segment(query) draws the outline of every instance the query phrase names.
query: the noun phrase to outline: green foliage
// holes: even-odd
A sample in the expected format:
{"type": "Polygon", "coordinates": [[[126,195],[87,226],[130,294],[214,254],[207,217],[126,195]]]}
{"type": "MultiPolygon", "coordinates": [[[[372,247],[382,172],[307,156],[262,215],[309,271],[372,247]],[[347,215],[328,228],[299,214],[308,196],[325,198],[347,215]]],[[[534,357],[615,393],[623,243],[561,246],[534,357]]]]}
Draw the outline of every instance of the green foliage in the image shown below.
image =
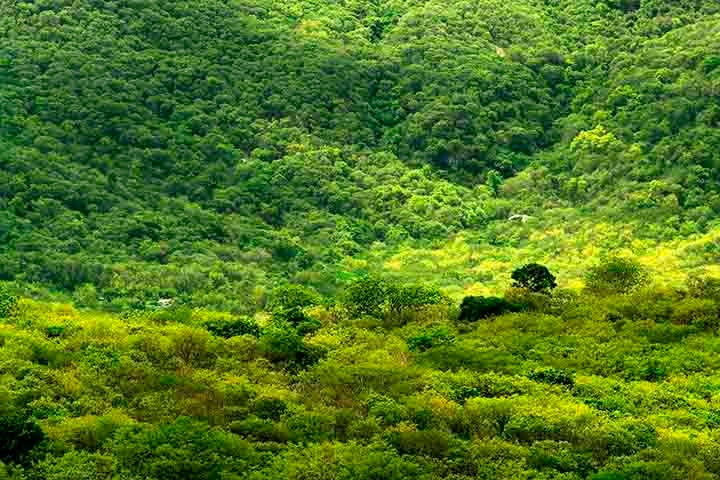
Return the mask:
{"type": "Polygon", "coordinates": [[[319,295],[313,290],[302,285],[295,285],[290,284],[273,289],[268,307],[270,310],[281,309],[288,310],[307,307],[319,304],[321,299],[319,295]]]}
{"type": "Polygon", "coordinates": [[[366,276],[354,281],[345,288],[343,296],[343,303],[349,314],[354,317],[359,317],[365,315],[379,317],[382,313],[390,287],[387,282],[379,278],[372,276],[366,276]]]}
{"type": "Polygon", "coordinates": [[[401,313],[407,310],[411,310],[430,305],[436,305],[447,301],[446,297],[441,293],[437,287],[424,285],[392,285],[387,288],[387,305],[391,312],[396,313],[401,313]]]}
{"type": "Polygon", "coordinates": [[[289,328],[285,328],[281,325],[276,325],[269,328],[263,332],[259,340],[258,347],[259,352],[271,361],[287,367],[293,369],[305,368],[317,362],[323,357],[325,353],[323,348],[305,343],[302,336],[295,329],[289,328]]]}
{"type": "Polygon", "coordinates": [[[44,442],[45,438],[45,434],[41,428],[33,419],[23,418],[19,416],[2,416],[0,419],[0,430],[4,433],[0,438],[0,461],[18,463],[27,460],[30,453],[44,442]]]}
{"type": "Polygon", "coordinates": [[[522,310],[518,305],[511,303],[504,299],[496,297],[471,297],[464,298],[460,306],[460,313],[459,320],[472,322],[482,319],[500,315],[506,312],[516,312],[522,310]]]}
{"type": "Polygon", "coordinates": [[[528,378],[534,381],[556,385],[560,385],[572,388],[575,384],[574,374],[553,368],[538,370],[528,373],[528,378]]]}
{"type": "Polygon", "coordinates": [[[249,318],[241,318],[229,321],[217,320],[213,320],[205,323],[204,326],[208,331],[214,335],[226,338],[231,338],[236,336],[249,335],[259,337],[260,335],[260,328],[256,322],[249,318]]]}
{"type": "Polygon", "coordinates": [[[720,475],[718,321],[718,216],[720,212],[719,3],[714,0],[404,0],[370,1],[168,0],[42,1],[0,3],[0,281],[0,339],[0,479],[257,480],[684,479],[712,479],[720,475]],[[560,293],[548,268],[532,263],[517,270],[503,299],[512,263],[534,259],[561,273],[563,286],[574,290],[597,252],[630,248],[647,267],[613,256],[587,273],[588,295],[560,293]],[[680,282],[689,271],[697,273],[684,291],[680,282]],[[450,298],[461,303],[459,324],[450,298]]]}
{"type": "Polygon", "coordinates": [[[418,351],[422,352],[436,346],[452,344],[455,340],[455,336],[450,331],[447,327],[440,326],[429,329],[425,329],[408,338],[407,343],[410,351],[418,351]]]}
{"type": "Polygon", "coordinates": [[[270,420],[278,421],[283,414],[288,410],[287,403],[283,400],[275,398],[260,398],[253,403],[253,412],[260,418],[270,420]]]}
{"type": "Polygon", "coordinates": [[[16,313],[18,304],[18,297],[13,293],[10,290],[7,286],[0,284],[0,319],[12,317],[16,313]]]}
{"type": "Polygon", "coordinates": [[[513,271],[511,276],[514,288],[521,288],[526,289],[532,292],[545,293],[557,287],[556,278],[550,272],[547,267],[534,263],[530,263],[513,271]]]}
{"type": "Polygon", "coordinates": [[[611,294],[616,293],[625,294],[629,293],[646,284],[649,280],[648,275],[644,268],[634,259],[615,256],[604,259],[600,264],[591,268],[586,275],[586,285],[589,290],[597,294],[611,294]]]}

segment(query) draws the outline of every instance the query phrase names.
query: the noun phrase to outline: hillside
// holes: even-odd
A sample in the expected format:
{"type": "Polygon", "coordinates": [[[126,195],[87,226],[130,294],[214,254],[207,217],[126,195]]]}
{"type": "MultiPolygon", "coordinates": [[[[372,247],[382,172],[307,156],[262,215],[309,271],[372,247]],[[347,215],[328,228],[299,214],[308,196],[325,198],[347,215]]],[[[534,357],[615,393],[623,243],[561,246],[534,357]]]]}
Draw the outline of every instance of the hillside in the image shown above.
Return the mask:
{"type": "Polygon", "coordinates": [[[720,221],[720,3],[711,0],[42,0],[0,2],[0,480],[720,480],[720,364],[720,221]]]}
{"type": "Polygon", "coordinates": [[[513,293],[514,301],[527,301],[526,310],[471,322],[444,300],[432,305],[384,309],[375,317],[354,315],[381,300],[365,282],[332,305],[313,305],[318,299],[303,289],[286,287],[271,294],[272,316],[239,319],[218,311],[178,309],[110,314],[77,311],[73,306],[14,299],[6,290],[0,294],[0,466],[0,478],[16,480],[138,479],[329,480],[541,479],[594,480],[720,478],[718,423],[718,311],[720,307],[719,283],[695,282],[685,294],[656,287],[596,295],[557,291],[551,296],[513,293]],[[302,322],[294,323],[300,305],[302,322]]]}
{"type": "MultiPolygon", "coordinates": [[[[469,267],[498,266],[476,275],[464,263],[452,272],[427,267],[421,275],[461,294],[478,286],[501,292],[498,279],[525,260],[543,260],[566,273],[563,281],[572,286],[580,277],[577,256],[590,260],[605,249],[629,248],[639,255],[683,241],[696,244],[713,235],[718,207],[718,4],[710,1],[436,1],[333,2],[205,1],[95,2],[84,1],[0,2],[0,96],[0,278],[75,294],[75,301],[122,310],[172,298],[185,303],[249,313],[262,307],[271,286],[287,280],[312,285],[329,295],[366,270],[392,270],[398,258],[441,253],[460,243],[483,253],[469,267]],[[507,221],[513,213],[533,216],[527,225],[507,221]]],[[[677,271],[695,269],[708,261],[703,248],[677,271]]]]}

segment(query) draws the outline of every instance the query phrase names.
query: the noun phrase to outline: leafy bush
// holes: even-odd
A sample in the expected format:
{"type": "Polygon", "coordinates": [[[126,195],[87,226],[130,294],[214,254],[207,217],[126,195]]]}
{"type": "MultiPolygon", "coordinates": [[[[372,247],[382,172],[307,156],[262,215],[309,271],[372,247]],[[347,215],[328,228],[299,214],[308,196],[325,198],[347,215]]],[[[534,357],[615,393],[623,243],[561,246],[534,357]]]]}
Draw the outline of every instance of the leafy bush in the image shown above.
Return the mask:
{"type": "Polygon", "coordinates": [[[574,376],[572,373],[553,368],[546,368],[548,369],[537,370],[532,372],[527,375],[530,380],[545,383],[570,387],[572,388],[575,384],[574,376]]]}
{"type": "Polygon", "coordinates": [[[233,422],[228,426],[231,432],[238,435],[261,442],[287,442],[289,438],[289,434],[287,430],[283,425],[275,423],[274,420],[255,417],[250,417],[233,422]]]}
{"type": "Polygon", "coordinates": [[[513,271],[511,275],[513,282],[513,287],[526,289],[532,292],[541,293],[545,293],[557,287],[556,278],[552,274],[547,267],[535,263],[531,263],[523,266],[513,271]]]}
{"type": "Polygon", "coordinates": [[[710,328],[715,327],[719,324],[718,317],[720,311],[716,302],[710,299],[688,298],[675,303],[671,315],[671,322],[684,325],[696,325],[710,328]]]}
{"type": "Polygon", "coordinates": [[[407,417],[407,413],[406,409],[391,398],[382,395],[374,394],[367,401],[368,414],[373,417],[378,419],[385,426],[397,424],[407,417]]]}
{"type": "Polygon", "coordinates": [[[720,301],[720,278],[709,277],[705,277],[694,275],[690,275],[687,282],[689,296],[704,299],[711,299],[720,301]]]}
{"type": "Polygon", "coordinates": [[[587,289],[596,294],[610,294],[614,293],[625,294],[630,293],[648,282],[649,277],[646,271],[636,260],[628,258],[614,256],[605,259],[599,264],[591,268],[586,275],[586,285],[587,289]]]}
{"type": "Polygon", "coordinates": [[[358,317],[366,315],[377,317],[381,316],[387,297],[388,292],[391,287],[387,282],[379,278],[372,276],[368,276],[356,280],[346,287],[343,296],[343,304],[351,316],[358,317]]]}
{"type": "Polygon", "coordinates": [[[248,318],[239,318],[239,319],[227,321],[219,320],[213,320],[205,323],[204,327],[213,335],[225,338],[230,338],[245,335],[250,335],[256,337],[260,337],[260,328],[255,320],[248,318]]]}
{"type": "Polygon", "coordinates": [[[422,285],[392,285],[387,290],[387,299],[388,307],[392,313],[400,313],[405,310],[418,308],[429,305],[436,305],[446,300],[446,298],[437,287],[422,285]]]}
{"type": "Polygon", "coordinates": [[[509,302],[504,299],[496,297],[478,297],[470,296],[464,298],[461,304],[459,320],[473,322],[482,319],[500,315],[507,312],[517,312],[522,309],[517,305],[509,302]]]}
{"type": "Polygon", "coordinates": [[[0,319],[5,318],[11,317],[16,314],[18,303],[18,298],[8,287],[4,285],[0,285],[0,319]]]}
{"type": "Polygon", "coordinates": [[[424,430],[414,431],[407,431],[393,432],[388,435],[389,442],[395,447],[400,454],[405,455],[412,455],[427,456],[435,458],[445,458],[449,453],[450,445],[450,441],[448,433],[440,430],[424,430]]]}
{"type": "Polygon", "coordinates": [[[34,420],[24,418],[17,416],[5,416],[0,418],[0,448],[0,460],[7,463],[10,462],[16,463],[23,462],[33,450],[43,443],[45,439],[45,434],[41,428],[34,420]]]}
{"type": "Polygon", "coordinates": [[[314,290],[303,285],[293,284],[288,284],[277,288],[272,291],[268,305],[269,310],[283,309],[286,310],[308,307],[320,304],[321,299],[320,295],[314,290]]]}
{"type": "Polygon", "coordinates": [[[253,412],[260,418],[278,421],[283,414],[288,410],[287,404],[284,400],[275,398],[259,398],[253,404],[253,412]]]}
{"type": "Polygon", "coordinates": [[[410,351],[425,351],[435,346],[452,344],[455,340],[455,338],[447,327],[435,327],[435,328],[423,330],[408,338],[407,343],[410,351]]]}
{"type": "Polygon", "coordinates": [[[267,358],[271,361],[294,370],[305,368],[317,362],[325,356],[325,351],[322,347],[305,344],[303,337],[294,329],[289,329],[278,326],[274,326],[265,331],[261,336],[258,343],[258,350],[267,358]]]}

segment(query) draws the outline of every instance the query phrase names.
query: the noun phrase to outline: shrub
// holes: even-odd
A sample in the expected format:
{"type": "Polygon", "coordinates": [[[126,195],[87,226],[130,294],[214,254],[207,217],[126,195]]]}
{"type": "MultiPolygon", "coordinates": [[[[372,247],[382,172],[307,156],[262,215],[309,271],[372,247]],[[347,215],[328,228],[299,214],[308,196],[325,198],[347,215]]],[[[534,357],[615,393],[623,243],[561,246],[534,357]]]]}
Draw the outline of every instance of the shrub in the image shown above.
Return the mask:
{"type": "Polygon", "coordinates": [[[45,439],[45,434],[37,423],[31,419],[26,419],[16,416],[8,416],[6,417],[0,417],[0,446],[0,461],[6,462],[21,463],[27,458],[28,454],[42,443],[45,439]]]}
{"type": "Polygon", "coordinates": [[[289,440],[298,443],[307,443],[320,442],[333,439],[335,435],[335,417],[311,411],[304,411],[296,414],[288,418],[285,422],[289,433],[289,440]]]}
{"type": "Polygon", "coordinates": [[[556,278],[551,273],[547,267],[534,263],[525,265],[513,271],[511,275],[513,282],[513,287],[526,289],[532,292],[541,293],[545,293],[557,287],[556,278]]]}
{"type": "Polygon", "coordinates": [[[459,321],[475,321],[494,316],[500,315],[506,312],[516,312],[522,310],[519,306],[511,303],[502,298],[494,297],[480,297],[470,296],[464,298],[461,304],[459,321]]]}
{"type": "Polygon", "coordinates": [[[575,383],[574,375],[572,373],[553,368],[546,368],[548,369],[538,370],[530,373],[526,376],[531,380],[538,382],[550,384],[559,385],[570,387],[574,387],[575,383]]]}
{"type": "Polygon", "coordinates": [[[275,424],[272,420],[255,417],[250,417],[245,419],[233,422],[229,426],[230,431],[235,434],[261,442],[286,442],[288,439],[288,433],[283,424],[275,424]]]}
{"type": "Polygon", "coordinates": [[[18,302],[18,298],[15,294],[11,292],[9,288],[3,285],[4,286],[0,286],[0,319],[4,318],[8,318],[14,316],[17,311],[18,302]]]}
{"type": "Polygon", "coordinates": [[[295,326],[307,320],[308,318],[302,307],[297,307],[287,308],[279,307],[272,311],[272,318],[275,323],[286,323],[295,326]]]}
{"type": "Polygon", "coordinates": [[[710,327],[716,326],[718,315],[718,307],[715,300],[695,298],[688,298],[674,304],[671,315],[671,319],[673,323],[685,325],[698,325],[710,327]]]}
{"type": "Polygon", "coordinates": [[[640,378],[644,380],[652,382],[656,382],[664,379],[668,374],[667,369],[663,367],[660,363],[655,360],[650,360],[647,364],[640,369],[639,374],[640,378]]]}
{"type": "Polygon", "coordinates": [[[277,288],[272,291],[270,300],[267,307],[271,310],[303,308],[320,304],[321,299],[320,295],[314,290],[306,286],[294,284],[288,284],[277,288]]]}
{"type": "Polygon", "coordinates": [[[278,421],[282,415],[286,412],[288,408],[286,403],[284,400],[273,398],[260,398],[253,403],[253,412],[260,418],[278,421]]]}
{"type": "Polygon", "coordinates": [[[386,298],[390,285],[382,279],[372,276],[368,276],[357,280],[350,284],[345,290],[343,296],[343,304],[351,316],[356,317],[360,317],[364,315],[379,317],[382,313],[386,298]]]}
{"type": "Polygon", "coordinates": [[[447,432],[436,430],[424,430],[416,431],[411,431],[392,432],[388,435],[390,443],[403,455],[422,455],[437,458],[442,458],[448,455],[450,447],[450,440],[447,432]]]}
{"type": "Polygon", "coordinates": [[[230,338],[245,335],[250,335],[256,337],[260,337],[260,328],[254,320],[249,318],[242,318],[230,321],[214,320],[204,323],[204,327],[213,335],[225,338],[230,338]]]}
{"type": "Polygon", "coordinates": [[[436,346],[450,344],[454,342],[455,338],[446,327],[436,327],[429,330],[423,330],[407,339],[408,347],[410,351],[424,351],[436,346]]]}
{"type": "Polygon", "coordinates": [[[175,330],[171,335],[175,355],[188,365],[197,365],[204,364],[211,360],[215,355],[210,351],[210,346],[209,342],[210,338],[209,333],[203,330],[187,327],[182,327],[175,330]]]}
{"type": "Polygon", "coordinates": [[[603,260],[600,264],[591,268],[586,275],[586,287],[592,292],[598,294],[611,294],[616,293],[623,294],[630,293],[648,282],[649,277],[645,270],[636,260],[628,258],[614,256],[603,260]]]}
{"type": "Polygon", "coordinates": [[[380,395],[374,395],[367,401],[368,409],[368,415],[377,418],[384,425],[394,425],[405,419],[407,415],[406,409],[394,400],[390,398],[380,395]]]}
{"type": "Polygon", "coordinates": [[[258,350],[267,358],[274,363],[282,365],[294,370],[307,367],[315,363],[325,356],[325,350],[321,347],[314,346],[305,344],[302,337],[296,330],[284,328],[276,326],[263,333],[258,343],[258,350]]]}
{"type": "Polygon", "coordinates": [[[51,338],[55,338],[62,337],[65,332],[66,327],[62,325],[52,325],[46,327],[45,332],[46,337],[51,338]]]}
{"type": "Polygon", "coordinates": [[[297,325],[296,329],[299,335],[304,336],[312,334],[319,330],[322,326],[319,320],[312,318],[307,317],[305,321],[302,322],[297,325]]]}
{"type": "Polygon", "coordinates": [[[388,306],[391,312],[400,313],[404,310],[417,308],[428,305],[436,305],[441,303],[447,299],[437,287],[421,285],[402,285],[400,286],[392,286],[387,289],[387,296],[388,306]]]}
{"type": "Polygon", "coordinates": [[[720,278],[707,277],[703,277],[692,275],[688,279],[687,284],[689,296],[699,298],[720,300],[720,278]]]}

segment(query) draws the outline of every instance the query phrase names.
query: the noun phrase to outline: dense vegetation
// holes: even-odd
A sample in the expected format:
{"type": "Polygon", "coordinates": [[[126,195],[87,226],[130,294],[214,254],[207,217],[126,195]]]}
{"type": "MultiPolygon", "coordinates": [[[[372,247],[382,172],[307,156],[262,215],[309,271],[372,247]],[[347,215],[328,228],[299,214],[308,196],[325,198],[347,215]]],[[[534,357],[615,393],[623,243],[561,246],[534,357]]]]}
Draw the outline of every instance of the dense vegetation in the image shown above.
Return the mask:
{"type": "Polygon", "coordinates": [[[41,0],[0,2],[0,480],[221,480],[720,479],[718,344],[720,320],[720,147],[720,3],[713,0],[41,0]]]}
{"type": "MultiPolygon", "coordinates": [[[[329,294],[365,270],[383,270],[392,257],[447,244],[449,236],[468,240],[493,266],[482,281],[492,286],[511,269],[505,249],[558,267],[580,247],[625,247],[629,238],[648,239],[647,247],[712,231],[720,206],[718,114],[718,2],[706,0],[551,0],[274,2],[262,0],[146,1],[0,1],[0,278],[75,293],[75,300],[88,306],[139,307],[163,298],[249,313],[263,307],[269,289],[283,279],[310,284],[329,294]],[[568,241],[561,249],[537,237],[550,230],[568,241]],[[509,221],[513,214],[529,215],[529,222],[509,221]]],[[[477,274],[448,279],[436,270],[423,272],[449,288],[471,288],[477,274]]],[[[688,268],[695,268],[714,256],[715,245],[700,245],[688,268]]]]}
{"type": "Polygon", "coordinates": [[[636,281],[635,263],[625,258],[625,268],[617,269],[618,259],[609,259],[587,275],[611,271],[617,290],[602,295],[557,289],[539,293],[514,287],[500,300],[513,305],[513,313],[494,312],[479,318],[463,318],[454,303],[429,286],[400,284],[384,278],[359,279],[335,302],[327,302],[311,290],[292,285],[279,288],[270,295],[273,310],[249,319],[207,310],[175,307],[111,314],[80,312],[71,306],[20,299],[4,288],[0,340],[0,478],[16,480],[139,479],[333,480],[488,479],[720,479],[717,401],[720,396],[718,349],[720,290],[717,280],[696,279],[684,290],[670,290],[636,281]],[[371,309],[373,316],[356,314],[371,309]]]}

